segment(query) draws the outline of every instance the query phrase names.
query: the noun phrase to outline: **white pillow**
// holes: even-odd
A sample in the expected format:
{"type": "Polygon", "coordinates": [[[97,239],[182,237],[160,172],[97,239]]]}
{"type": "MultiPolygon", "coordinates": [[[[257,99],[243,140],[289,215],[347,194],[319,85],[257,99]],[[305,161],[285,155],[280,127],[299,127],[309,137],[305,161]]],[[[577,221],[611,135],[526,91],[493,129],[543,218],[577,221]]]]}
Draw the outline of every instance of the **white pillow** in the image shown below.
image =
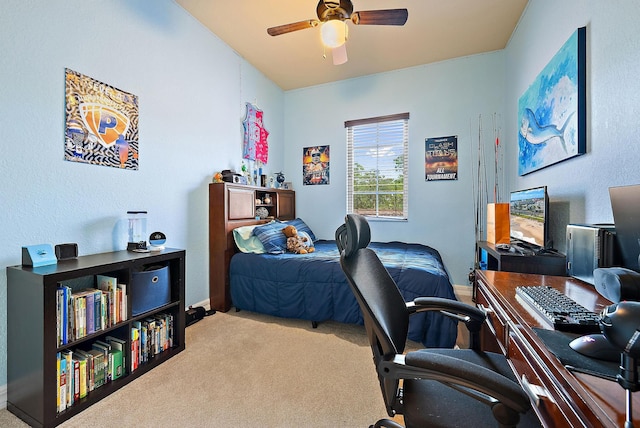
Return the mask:
{"type": "Polygon", "coordinates": [[[253,235],[253,229],[259,225],[251,225],[249,226],[244,226],[236,228],[233,231],[234,240],[238,249],[244,253],[251,253],[260,254],[267,253],[262,243],[257,236],[253,235]]]}

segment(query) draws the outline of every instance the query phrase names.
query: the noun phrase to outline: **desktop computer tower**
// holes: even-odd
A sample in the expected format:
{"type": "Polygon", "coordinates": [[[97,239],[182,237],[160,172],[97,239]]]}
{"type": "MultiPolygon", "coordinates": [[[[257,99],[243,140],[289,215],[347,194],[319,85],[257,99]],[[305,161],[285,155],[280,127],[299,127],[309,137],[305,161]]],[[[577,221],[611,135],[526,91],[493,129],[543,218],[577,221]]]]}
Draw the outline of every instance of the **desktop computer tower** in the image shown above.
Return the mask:
{"type": "Polygon", "coordinates": [[[596,268],[618,266],[620,260],[615,243],[615,227],[611,224],[599,224],[591,225],[571,224],[567,226],[567,270],[569,275],[591,284],[594,285],[594,279],[593,272],[596,268]]]}

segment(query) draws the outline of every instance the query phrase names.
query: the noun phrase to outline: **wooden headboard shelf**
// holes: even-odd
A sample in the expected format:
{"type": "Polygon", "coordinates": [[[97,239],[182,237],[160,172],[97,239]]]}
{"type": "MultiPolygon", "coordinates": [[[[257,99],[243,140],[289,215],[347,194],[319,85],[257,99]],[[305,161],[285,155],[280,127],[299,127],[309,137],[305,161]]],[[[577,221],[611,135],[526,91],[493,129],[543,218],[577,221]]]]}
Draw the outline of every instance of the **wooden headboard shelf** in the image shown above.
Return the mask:
{"type": "Polygon", "coordinates": [[[257,200],[263,201],[267,193],[271,198],[271,203],[267,204],[261,203],[257,206],[266,208],[270,216],[282,220],[290,220],[295,218],[295,192],[291,190],[277,189],[243,185],[226,183],[210,183],[209,188],[209,292],[211,308],[225,312],[229,310],[232,304],[229,287],[229,267],[231,258],[237,250],[233,237],[233,229],[242,226],[265,223],[270,220],[256,220],[256,207],[257,200]]]}

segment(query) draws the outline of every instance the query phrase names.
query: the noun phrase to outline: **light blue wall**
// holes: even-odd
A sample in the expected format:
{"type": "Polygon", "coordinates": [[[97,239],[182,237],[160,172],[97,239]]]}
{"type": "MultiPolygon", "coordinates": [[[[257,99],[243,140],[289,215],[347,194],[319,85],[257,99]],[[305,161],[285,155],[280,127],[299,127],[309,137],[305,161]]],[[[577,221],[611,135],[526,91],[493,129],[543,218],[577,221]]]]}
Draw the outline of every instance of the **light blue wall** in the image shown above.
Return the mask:
{"type": "MultiPolygon", "coordinates": [[[[547,184],[551,196],[556,247],[564,249],[564,226],[570,222],[604,222],[612,220],[607,190],[612,185],[640,183],[638,139],[640,40],[635,29],[640,13],[640,3],[635,0],[604,2],[597,0],[531,0],[506,50],[284,93],[170,0],[113,0],[108,2],[71,0],[53,5],[44,1],[23,0],[1,8],[0,19],[0,126],[4,149],[0,161],[0,308],[7,306],[5,266],[19,264],[22,244],[78,242],[81,255],[123,248],[124,242],[117,226],[128,209],[143,208],[149,211],[149,229],[163,229],[171,246],[187,249],[187,304],[208,298],[207,227],[207,184],[214,171],[239,167],[241,122],[245,101],[256,102],[265,112],[265,122],[270,134],[270,173],[283,169],[297,192],[297,211],[321,238],[331,238],[345,212],[345,120],[410,111],[410,222],[372,224],[374,239],[423,242],[440,250],[456,284],[467,284],[466,275],[473,264],[474,216],[473,204],[474,166],[477,161],[479,116],[483,122],[482,141],[491,145],[495,113],[505,149],[506,180],[502,191],[547,184]],[[517,176],[517,99],[575,28],[586,25],[588,30],[588,154],[523,177],[517,176]],[[64,103],[64,70],[65,66],[140,96],[140,171],[124,171],[63,161],[64,103]],[[424,138],[458,134],[460,160],[458,181],[431,183],[424,182],[424,138]],[[331,144],[331,184],[327,186],[302,186],[302,147],[331,144]]],[[[0,394],[6,381],[6,310],[0,309],[0,394]]]]}
{"type": "Polygon", "coordinates": [[[240,168],[244,101],[256,102],[265,112],[265,124],[270,133],[270,172],[283,169],[283,115],[284,93],[171,0],[114,0],[110,1],[74,0],[55,2],[26,0],[3,2],[0,14],[0,127],[3,151],[0,161],[0,376],[0,396],[6,381],[6,266],[20,264],[21,246],[30,244],[76,242],[81,255],[123,249],[128,239],[119,226],[128,209],[145,209],[149,211],[148,232],[159,230],[166,232],[168,246],[187,249],[186,304],[208,300],[208,184],[214,172],[229,168],[240,168]],[[65,66],[139,96],[139,171],[131,171],[63,161],[65,66]]]}
{"type": "Polygon", "coordinates": [[[525,188],[547,184],[551,202],[552,230],[556,248],[566,252],[566,225],[570,223],[596,223],[613,222],[608,190],[612,186],[640,183],[640,133],[640,104],[638,100],[640,89],[638,74],[640,67],[640,40],[636,25],[640,17],[640,2],[633,0],[620,0],[605,2],[594,0],[572,0],[566,1],[536,0],[530,2],[506,51],[507,83],[506,87],[505,122],[506,134],[513,142],[508,148],[507,163],[511,188],[525,188]],[[550,59],[577,28],[586,26],[587,50],[587,153],[579,158],[574,158],[522,177],[517,174],[517,135],[518,129],[517,100],[550,59]]]}
{"type": "Polygon", "coordinates": [[[346,81],[287,92],[285,96],[286,144],[286,171],[291,178],[296,192],[298,215],[306,220],[319,238],[332,239],[334,231],[343,221],[346,210],[346,138],[344,121],[398,113],[409,112],[409,220],[405,222],[372,222],[372,239],[376,241],[400,241],[424,243],[439,250],[455,284],[468,284],[467,276],[474,263],[474,187],[477,180],[478,144],[480,121],[482,125],[482,143],[492,150],[494,117],[501,122],[504,99],[504,52],[500,51],[346,81]],[[458,135],[459,165],[459,179],[454,181],[426,182],[424,164],[425,138],[458,135]],[[330,185],[302,186],[302,148],[315,145],[331,145],[330,185]]]}
{"type": "Polygon", "coordinates": [[[321,238],[330,238],[343,218],[346,206],[345,120],[410,111],[410,207],[408,224],[376,223],[372,225],[373,240],[406,240],[428,244],[440,250],[455,284],[467,284],[467,274],[474,262],[474,216],[472,187],[476,181],[474,167],[477,162],[479,114],[483,117],[484,150],[488,161],[488,190],[492,194],[492,114],[497,113],[504,156],[504,165],[499,188],[502,202],[511,190],[547,184],[551,201],[551,232],[555,247],[564,252],[566,248],[565,231],[568,223],[612,222],[608,186],[640,183],[640,152],[638,148],[640,79],[636,78],[640,65],[640,38],[637,34],[637,21],[640,17],[640,2],[633,0],[606,2],[595,0],[531,0],[507,47],[503,51],[293,91],[286,92],[286,170],[297,191],[298,212],[321,238]],[[588,154],[521,177],[517,174],[517,100],[544,66],[577,28],[587,25],[587,56],[588,154]],[[424,139],[431,136],[459,135],[459,181],[433,183],[424,181],[424,139]],[[314,145],[331,145],[331,184],[327,186],[302,186],[301,171],[302,148],[314,145]]]}

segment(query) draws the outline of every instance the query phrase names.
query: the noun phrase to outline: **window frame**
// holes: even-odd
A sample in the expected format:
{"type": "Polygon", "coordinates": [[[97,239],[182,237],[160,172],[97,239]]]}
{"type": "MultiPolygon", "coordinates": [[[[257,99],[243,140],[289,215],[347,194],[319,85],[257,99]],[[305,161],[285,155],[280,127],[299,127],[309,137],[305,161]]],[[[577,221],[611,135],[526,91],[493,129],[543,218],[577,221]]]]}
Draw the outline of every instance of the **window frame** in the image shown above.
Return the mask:
{"type": "MultiPolygon", "coordinates": [[[[381,191],[378,186],[371,194],[375,195],[375,213],[364,214],[368,219],[398,221],[408,221],[408,168],[409,146],[408,124],[410,116],[408,112],[398,114],[345,121],[347,149],[347,213],[354,213],[354,196],[362,193],[354,192],[355,168],[356,160],[363,158],[357,156],[354,152],[358,146],[371,149],[375,147],[375,152],[367,158],[376,159],[380,157],[380,146],[398,148],[402,149],[402,167],[403,189],[399,192],[381,191]],[[386,215],[380,215],[380,195],[402,194],[402,214],[398,216],[386,215]],[[380,127],[385,128],[393,134],[401,133],[401,140],[395,140],[386,136],[381,136],[380,127]],[[366,136],[360,141],[356,141],[358,133],[375,135],[375,138],[367,140],[366,136]],[[396,122],[397,129],[387,122],[396,122]]],[[[375,168],[376,187],[379,183],[380,171],[375,168]]]]}

